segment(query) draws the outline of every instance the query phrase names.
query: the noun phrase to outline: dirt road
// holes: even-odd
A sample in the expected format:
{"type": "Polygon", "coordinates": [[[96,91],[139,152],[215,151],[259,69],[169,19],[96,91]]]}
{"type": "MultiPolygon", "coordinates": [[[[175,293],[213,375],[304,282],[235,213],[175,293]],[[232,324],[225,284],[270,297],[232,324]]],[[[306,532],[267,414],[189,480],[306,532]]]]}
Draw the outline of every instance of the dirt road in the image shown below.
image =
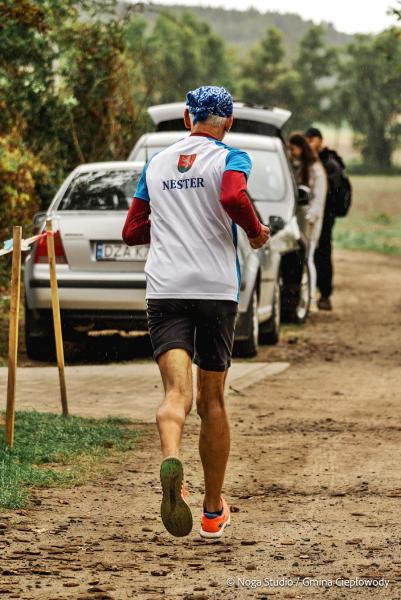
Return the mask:
{"type": "MultiPolygon", "coordinates": [[[[307,327],[287,329],[278,348],[263,350],[257,360],[291,361],[291,367],[277,376],[229,397],[232,426],[232,449],[225,492],[233,511],[233,523],[223,540],[213,543],[200,540],[195,529],[187,539],[175,540],[165,533],[159,519],[158,444],[154,425],[141,424],[142,435],[136,451],[124,456],[124,464],[110,464],[110,476],[77,489],[40,492],[36,508],[0,519],[1,578],[0,597],[24,599],[56,599],[113,598],[212,600],[239,598],[377,598],[401,599],[401,341],[401,262],[399,258],[348,252],[337,252],[335,312],[313,315],[307,327]],[[358,587],[348,588],[358,578],[358,587]],[[374,587],[363,586],[365,578],[374,587]]],[[[197,452],[198,418],[192,413],[185,431],[183,453],[191,503],[196,518],[201,506],[201,467],[197,452]]]]}

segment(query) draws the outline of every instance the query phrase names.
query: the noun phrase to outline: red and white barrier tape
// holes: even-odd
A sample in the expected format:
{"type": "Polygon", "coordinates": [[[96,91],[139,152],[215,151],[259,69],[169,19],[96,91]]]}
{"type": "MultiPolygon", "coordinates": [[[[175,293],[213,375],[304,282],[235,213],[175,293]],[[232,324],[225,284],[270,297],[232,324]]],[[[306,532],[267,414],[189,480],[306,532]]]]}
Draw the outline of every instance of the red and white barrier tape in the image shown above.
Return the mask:
{"type": "MultiPolygon", "coordinates": [[[[21,252],[29,251],[31,245],[35,242],[42,238],[47,236],[47,232],[46,232],[39,234],[23,240],[21,242],[21,252]]],[[[3,242],[3,249],[0,249],[0,256],[2,256],[11,253],[13,250],[13,239],[10,239],[3,242]]],[[[51,236],[54,232],[48,232],[51,236]]]]}

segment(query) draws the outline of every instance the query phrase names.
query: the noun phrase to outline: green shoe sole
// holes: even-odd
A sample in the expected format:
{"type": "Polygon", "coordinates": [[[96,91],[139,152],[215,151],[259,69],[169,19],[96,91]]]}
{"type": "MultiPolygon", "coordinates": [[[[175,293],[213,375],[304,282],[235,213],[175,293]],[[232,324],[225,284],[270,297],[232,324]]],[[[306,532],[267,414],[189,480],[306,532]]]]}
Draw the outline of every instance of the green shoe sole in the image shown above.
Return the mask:
{"type": "Polygon", "coordinates": [[[167,458],[162,462],[160,470],[160,477],[163,494],[161,505],[161,517],[166,530],[175,537],[182,537],[188,535],[192,529],[193,523],[191,511],[186,502],[182,499],[181,492],[183,477],[183,467],[181,461],[176,458],[167,458]]]}

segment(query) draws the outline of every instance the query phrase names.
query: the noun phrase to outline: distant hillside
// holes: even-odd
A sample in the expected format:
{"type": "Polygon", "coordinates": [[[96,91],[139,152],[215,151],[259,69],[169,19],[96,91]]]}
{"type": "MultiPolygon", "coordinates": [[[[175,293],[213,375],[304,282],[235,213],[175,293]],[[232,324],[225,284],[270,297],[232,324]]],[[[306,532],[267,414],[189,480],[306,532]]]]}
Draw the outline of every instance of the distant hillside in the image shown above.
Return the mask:
{"type": "MultiPolygon", "coordinates": [[[[284,44],[290,57],[294,55],[296,46],[300,39],[313,23],[312,21],[307,21],[295,14],[283,14],[275,12],[261,13],[255,9],[250,9],[246,11],[226,10],[221,8],[184,6],[180,5],[169,6],[153,4],[153,10],[149,11],[145,6],[143,14],[152,22],[156,17],[155,9],[162,11],[168,11],[178,15],[186,11],[190,11],[197,17],[209,23],[213,30],[223,38],[229,44],[237,47],[242,54],[261,39],[268,28],[274,27],[282,32],[284,44]]],[[[326,30],[326,40],[329,45],[340,46],[349,43],[353,36],[337,31],[332,24],[323,23],[326,30]]]]}

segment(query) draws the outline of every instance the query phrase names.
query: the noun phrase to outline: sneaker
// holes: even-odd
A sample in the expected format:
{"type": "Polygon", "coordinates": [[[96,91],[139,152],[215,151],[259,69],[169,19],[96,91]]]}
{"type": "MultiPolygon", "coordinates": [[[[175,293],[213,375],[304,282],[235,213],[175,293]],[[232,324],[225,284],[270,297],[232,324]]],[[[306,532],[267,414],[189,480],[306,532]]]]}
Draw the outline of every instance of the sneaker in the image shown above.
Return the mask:
{"type": "Polygon", "coordinates": [[[321,297],[318,302],[318,308],[321,310],[331,311],[332,310],[332,306],[330,298],[322,297],[321,297]]]}
{"type": "Polygon", "coordinates": [[[309,308],[309,313],[312,314],[316,314],[320,311],[318,311],[318,306],[316,300],[311,300],[309,308]]]}
{"type": "Polygon", "coordinates": [[[174,457],[170,457],[163,460],[160,470],[160,477],[163,494],[161,505],[161,517],[166,530],[172,535],[176,537],[182,537],[187,535],[192,531],[193,521],[191,511],[186,501],[187,493],[185,482],[183,476],[183,467],[180,460],[174,457]]]}
{"type": "Polygon", "coordinates": [[[202,514],[201,519],[201,524],[200,535],[205,538],[218,538],[222,536],[224,531],[225,527],[230,525],[230,510],[226,502],[222,496],[221,500],[222,500],[223,511],[221,516],[212,517],[208,517],[205,513],[202,514]]]}

